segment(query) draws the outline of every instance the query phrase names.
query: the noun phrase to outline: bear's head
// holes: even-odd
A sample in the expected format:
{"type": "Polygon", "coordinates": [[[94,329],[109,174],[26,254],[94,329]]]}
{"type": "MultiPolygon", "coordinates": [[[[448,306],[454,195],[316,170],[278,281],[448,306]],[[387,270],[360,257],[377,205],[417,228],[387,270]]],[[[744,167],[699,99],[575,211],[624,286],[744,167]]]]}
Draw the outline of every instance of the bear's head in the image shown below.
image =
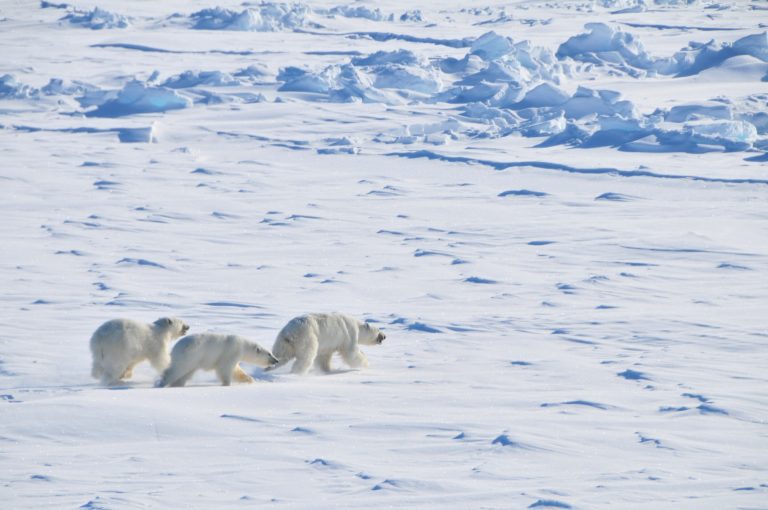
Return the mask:
{"type": "Polygon", "coordinates": [[[363,323],[360,329],[358,339],[358,344],[369,345],[377,345],[382,343],[386,337],[386,335],[380,331],[377,327],[369,323],[363,323]]]}
{"type": "Polygon", "coordinates": [[[278,363],[278,359],[274,357],[270,351],[253,342],[246,342],[243,351],[243,361],[263,367],[269,367],[278,363]]]}
{"type": "Polygon", "coordinates": [[[189,326],[179,319],[174,317],[164,317],[156,320],[154,323],[155,328],[163,332],[168,334],[169,339],[175,339],[180,337],[187,333],[189,326]]]}

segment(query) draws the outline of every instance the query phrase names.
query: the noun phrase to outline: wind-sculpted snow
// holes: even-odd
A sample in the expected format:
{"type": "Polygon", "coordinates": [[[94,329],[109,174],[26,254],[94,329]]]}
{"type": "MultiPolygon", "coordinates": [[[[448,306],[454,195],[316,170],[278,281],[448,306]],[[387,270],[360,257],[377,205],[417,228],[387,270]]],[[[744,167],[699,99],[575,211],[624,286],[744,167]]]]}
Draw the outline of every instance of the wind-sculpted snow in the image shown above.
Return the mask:
{"type": "Polygon", "coordinates": [[[768,494],[765,375],[768,239],[765,228],[768,169],[767,7],[754,1],[576,0],[462,2],[229,0],[64,2],[0,1],[0,272],[3,318],[0,322],[0,495],[2,508],[191,508],[486,509],[763,508],[768,494]],[[183,389],[154,388],[158,371],[142,362],[117,385],[105,387],[92,377],[88,339],[98,325],[120,316],[148,323],[175,315],[197,332],[235,333],[268,347],[288,320],[304,313],[336,310],[375,325],[387,336],[381,346],[361,346],[369,366],[353,370],[333,358],[331,373],[290,374],[290,366],[267,371],[244,361],[240,366],[254,381],[223,387],[213,372],[198,371],[183,389]]]}
{"type": "Polygon", "coordinates": [[[662,179],[682,179],[687,180],[718,183],[768,185],[768,179],[758,179],[740,178],[736,179],[720,178],[712,178],[704,176],[690,175],[663,174],[642,170],[624,170],[616,168],[602,167],[575,167],[565,164],[540,161],[519,161],[509,162],[477,159],[468,157],[444,155],[428,150],[409,152],[395,152],[386,154],[392,156],[413,159],[423,158],[441,161],[484,165],[497,170],[503,170],[520,167],[530,167],[563,172],[596,175],[611,175],[625,177],[644,177],[662,179]]]}

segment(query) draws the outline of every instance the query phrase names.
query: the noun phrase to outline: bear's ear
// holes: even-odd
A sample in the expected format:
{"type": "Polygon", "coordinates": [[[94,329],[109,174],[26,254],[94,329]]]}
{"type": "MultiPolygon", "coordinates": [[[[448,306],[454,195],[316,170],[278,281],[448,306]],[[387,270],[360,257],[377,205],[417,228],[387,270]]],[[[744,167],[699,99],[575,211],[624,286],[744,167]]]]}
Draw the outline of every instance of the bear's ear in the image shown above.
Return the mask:
{"type": "Polygon", "coordinates": [[[160,318],[155,321],[155,324],[159,326],[170,326],[172,323],[172,319],[167,317],[162,317],[164,318],[160,318]]]}

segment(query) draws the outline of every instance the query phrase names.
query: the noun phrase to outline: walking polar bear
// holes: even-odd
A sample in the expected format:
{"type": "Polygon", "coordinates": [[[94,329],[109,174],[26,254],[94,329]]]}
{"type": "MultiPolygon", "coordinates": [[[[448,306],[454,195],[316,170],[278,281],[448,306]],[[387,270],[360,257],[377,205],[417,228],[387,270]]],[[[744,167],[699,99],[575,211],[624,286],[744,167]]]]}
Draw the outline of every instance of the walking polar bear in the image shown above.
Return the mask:
{"type": "Polygon", "coordinates": [[[118,384],[121,380],[131,378],[134,366],[147,359],[160,374],[170,363],[169,344],[187,332],[190,327],[177,318],[163,317],[151,324],[147,324],[127,319],[113,319],[102,324],[93,334],[90,340],[90,347],[93,359],[92,376],[107,385],[118,384]]]}
{"type": "Polygon", "coordinates": [[[368,361],[365,355],[359,350],[358,345],[380,345],[386,337],[377,327],[340,313],[311,313],[291,319],[277,335],[272,352],[279,362],[267,370],[280,367],[295,358],[291,371],[296,374],[306,374],[313,363],[319,369],[326,373],[331,372],[331,359],[334,353],[338,352],[346,363],[353,368],[368,367],[368,361]]]}
{"type": "Polygon", "coordinates": [[[229,386],[233,378],[238,381],[250,383],[254,381],[252,377],[245,373],[239,365],[240,360],[260,366],[267,367],[275,364],[279,361],[267,350],[257,344],[237,335],[229,335],[210,333],[188,335],[183,338],[174,346],[171,352],[171,363],[164,372],[161,379],[157,384],[158,387],[179,386],[184,386],[197,370],[215,370],[218,377],[223,385],[229,386]]]}

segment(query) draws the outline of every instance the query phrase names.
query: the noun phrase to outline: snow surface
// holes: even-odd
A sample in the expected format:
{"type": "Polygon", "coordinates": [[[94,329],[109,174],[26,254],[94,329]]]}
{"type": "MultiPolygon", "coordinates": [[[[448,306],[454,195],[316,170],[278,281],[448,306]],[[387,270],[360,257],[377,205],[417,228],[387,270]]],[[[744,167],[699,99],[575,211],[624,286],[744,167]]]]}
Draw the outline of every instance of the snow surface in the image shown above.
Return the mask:
{"type": "Polygon", "coordinates": [[[0,6],[0,265],[4,309],[0,327],[0,508],[481,508],[768,509],[768,322],[768,8],[763,1],[653,0],[429,2],[244,2],[85,0],[75,3],[4,2],[0,6]],[[144,363],[125,386],[104,388],[90,378],[89,336],[107,318],[179,316],[196,331],[232,332],[269,346],[285,321],[303,312],[338,310],[375,322],[388,336],[383,345],[365,348],[371,367],[302,377],[243,366],[258,382],[221,388],[212,373],[199,373],[185,389],[155,389],[156,374],[144,363]]]}

